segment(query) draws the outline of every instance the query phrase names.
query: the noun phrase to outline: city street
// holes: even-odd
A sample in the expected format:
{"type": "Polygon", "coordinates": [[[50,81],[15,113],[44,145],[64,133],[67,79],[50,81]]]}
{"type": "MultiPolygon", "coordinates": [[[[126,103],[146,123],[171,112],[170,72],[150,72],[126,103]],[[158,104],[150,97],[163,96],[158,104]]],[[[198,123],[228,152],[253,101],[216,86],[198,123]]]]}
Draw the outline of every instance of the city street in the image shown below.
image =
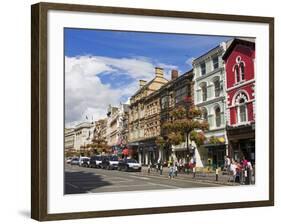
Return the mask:
{"type": "Polygon", "coordinates": [[[131,191],[151,190],[172,189],[187,188],[210,187],[215,187],[222,186],[214,183],[205,183],[179,177],[176,177],[170,180],[167,175],[147,175],[147,173],[141,172],[123,172],[115,170],[107,170],[81,167],[77,166],[72,166],[66,163],[65,168],[65,194],[86,193],[110,192],[131,191]]]}

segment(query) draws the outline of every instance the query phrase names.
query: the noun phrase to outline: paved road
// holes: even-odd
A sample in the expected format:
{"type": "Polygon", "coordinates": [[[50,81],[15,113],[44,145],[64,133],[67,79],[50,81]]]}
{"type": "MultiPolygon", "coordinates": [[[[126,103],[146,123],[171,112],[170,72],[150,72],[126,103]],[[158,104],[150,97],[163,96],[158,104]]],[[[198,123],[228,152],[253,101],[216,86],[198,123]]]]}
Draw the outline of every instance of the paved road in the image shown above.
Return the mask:
{"type": "Polygon", "coordinates": [[[170,179],[166,176],[152,176],[142,175],[141,173],[129,172],[123,172],[115,170],[107,170],[81,167],[77,166],[72,166],[66,163],[65,170],[65,194],[85,193],[90,192],[94,193],[103,192],[112,192],[129,191],[152,190],[170,189],[187,188],[210,187],[218,186],[220,185],[209,183],[199,183],[195,181],[183,179],[184,178],[177,178],[170,179]]]}

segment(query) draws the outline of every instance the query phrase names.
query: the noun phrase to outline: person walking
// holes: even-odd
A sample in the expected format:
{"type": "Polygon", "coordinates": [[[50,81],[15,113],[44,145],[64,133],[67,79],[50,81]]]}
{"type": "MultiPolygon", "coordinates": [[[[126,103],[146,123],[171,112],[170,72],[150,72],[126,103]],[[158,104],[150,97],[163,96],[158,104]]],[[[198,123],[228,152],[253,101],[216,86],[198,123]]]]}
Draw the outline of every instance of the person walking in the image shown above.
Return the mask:
{"type": "Polygon", "coordinates": [[[175,163],[173,168],[174,176],[177,177],[178,172],[178,168],[177,163],[175,163]]]}
{"type": "Polygon", "coordinates": [[[169,177],[171,180],[174,176],[174,166],[171,164],[170,163],[169,170],[169,177]]]}
{"type": "Polygon", "coordinates": [[[234,160],[233,162],[232,160],[230,167],[230,172],[232,175],[232,179],[234,183],[236,181],[237,169],[237,165],[234,160]]]}
{"type": "Polygon", "coordinates": [[[251,185],[252,183],[253,168],[251,162],[249,161],[248,160],[246,169],[247,171],[247,175],[248,173],[246,184],[247,184],[251,185]]]}
{"type": "Polygon", "coordinates": [[[230,169],[231,161],[229,156],[225,156],[224,166],[225,168],[226,173],[229,174],[230,173],[230,169]]]}
{"type": "Polygon", "coordinates": [[[241,163],[241,171],[242,169],[241,174],[241,184],[247,184],[248,180],[248,168],[247,170],[248,160],[244,157],[243,156],[241,163]]]}

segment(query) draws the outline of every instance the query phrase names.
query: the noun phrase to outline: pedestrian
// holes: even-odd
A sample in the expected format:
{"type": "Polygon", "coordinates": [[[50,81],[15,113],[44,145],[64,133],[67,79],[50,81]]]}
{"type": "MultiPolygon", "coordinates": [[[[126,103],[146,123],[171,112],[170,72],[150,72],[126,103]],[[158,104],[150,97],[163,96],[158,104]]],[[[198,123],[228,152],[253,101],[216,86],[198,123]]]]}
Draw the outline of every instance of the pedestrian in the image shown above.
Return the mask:
{"type": "Polygon", "coordinates": [[[236,182],[239,183],[243,184],[244,180],[244,171],[243,166],[242,164],[237,162],[238,161],[235,161],[236,165],[236,169],[237,173],[236,178],[236,182]]]}
{"type": "Polygon", "coordinates": [[[161,161],[160,168],[160,175],[162,175],[163,171],[163,166],[161,161]]]}
{"type": "Polygon", "coordinates": [[[246,184],[248,177],[248,173],[247,166],[248,162],[246,158],[243,156],[242,160],[240,164],[241,170],[241,184],[246,184]]]}
{"type": "Polygon", "coordinates": [[[177,163],[175,163],[173,168],[174,174],[177,178],[178,170],[177,163]]]}
{"type": "Polygon", "coordinates": [[[251,185],[252,183],[252,179],[253,169],[252,165],[250,161],[248,161],[247,166],[246,170],[247,168],[247,175],[248,173],[247,178],[247,184],[251,185]]]}
{"type": "Polygon", "coordinates": [[[236,181],[237,169],[237,163],[236,165],[235,161],[232,161],[231,165],[230,166],[230,172],[232,175],[232,179],[234,183],[236,181]]]}
{"type": "Polygon", "coordinates": [[[227,173],[231,172],[230,171],[230,169],[231,161],[229,156],[225,156],[224,166],[227,173]]]}
{"type": "Polygon", "coordinates": [[[181,172],[183,168],[183,162],[181,158],[179,161],[179,172],[181,172]]]}
{"type": "Polygon", "coordinates": [[[172,179],[174,175],[174,166],[173,168],[172,164],[170,164],[169,169],[169,178],[172,179]]]}

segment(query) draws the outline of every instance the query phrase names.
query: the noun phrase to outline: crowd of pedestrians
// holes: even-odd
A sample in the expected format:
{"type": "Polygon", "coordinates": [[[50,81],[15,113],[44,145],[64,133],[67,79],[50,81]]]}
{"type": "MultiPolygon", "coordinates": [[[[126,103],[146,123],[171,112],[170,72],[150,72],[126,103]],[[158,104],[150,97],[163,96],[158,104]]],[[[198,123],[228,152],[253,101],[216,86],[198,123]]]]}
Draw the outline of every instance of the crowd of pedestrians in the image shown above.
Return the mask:
{"type": "MultiPolygon", "coordinates": [[[[228,181],[238,183],[242,185],[246,184],[244,185],[254,184],[254,170],[252,162],[243,157],[241,161],[233,160],[235,159],[228,157],[230,156],[225,156],[224,169],[223,169],[229,177],[228,181]]],[[[194,168],[196,167],[196,159],[192,156],[190,160],[188,163],[184,163],[181,159],[177,161],[168,161],[167,165],[168,169],[168,178],[170,179],[174,179],[172,178],[177,177],[178,173],[191,173],[195,174],[194,168]]],[[[161,172],[160,173],[161,176],[163,172],[163,165],[160,161],[155,167],[157,172],[161,172]]],[[[149,169],[148,172],[150,172],[151,167],[149,165],[149,169]]]]}
{"type": "Polygon", "coordinates": [[[229,182],[230,181],[231,181],[242,184],[251,184],[253,183],[254,173],[254,169],[252,163],[244,157],[243,157],[241,161],[239,163],[238,161],[233,159],[228,156],[226,156],[225,159],[225,165],[224,163],[225,168],[230,176],[229,182]]]}

